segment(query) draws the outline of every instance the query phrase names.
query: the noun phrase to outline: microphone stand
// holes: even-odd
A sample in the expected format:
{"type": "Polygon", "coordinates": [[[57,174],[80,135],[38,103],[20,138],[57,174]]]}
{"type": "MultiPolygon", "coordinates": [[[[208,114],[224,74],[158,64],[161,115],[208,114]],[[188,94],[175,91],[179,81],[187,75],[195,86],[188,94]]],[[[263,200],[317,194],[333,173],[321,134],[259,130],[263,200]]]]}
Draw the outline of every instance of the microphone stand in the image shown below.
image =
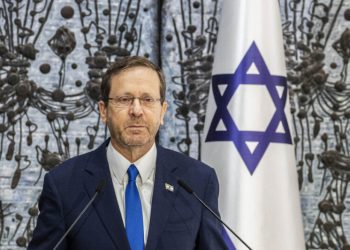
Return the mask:
{"type": "Polygon", "coordinates": [[[79,220],[81,217],[86,211],[90,206],[100,192],[106,184],[104,179],[103,181],[102,179],[96,188],[95,192],[93,196],[84,208],[65,233],[60,239],[54,247],[53,250],[56,250],[57,248],[66,237],[68,234],[79,220]]]}
{"type": "Polygon", "coordinates": [[[242,239],[223,221],[221,219],[203,200],[199,197],[198,196],[184,181],[180,180],[177,180],[178,184],[189,193],[193,195],[210,213],[226,227],[234,236],[250,250],[252,250],[252,248],[242,239]]]}

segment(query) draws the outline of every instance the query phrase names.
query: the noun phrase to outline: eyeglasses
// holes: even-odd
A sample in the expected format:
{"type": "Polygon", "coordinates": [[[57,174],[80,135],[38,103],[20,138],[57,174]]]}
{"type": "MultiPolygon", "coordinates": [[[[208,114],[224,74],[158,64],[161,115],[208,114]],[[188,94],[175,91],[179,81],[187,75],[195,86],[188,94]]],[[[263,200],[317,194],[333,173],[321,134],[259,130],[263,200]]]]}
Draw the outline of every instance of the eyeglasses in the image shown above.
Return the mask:
{"type": "Polygon", "coordinates": [[[120,108],[124,108],[128,107],[133,104],[134,100],[137,99],[138,99],[141,105],[141,106],[150,108],[154,107],[155,103],[162,100],[159,97],[158,99],[148,96],[143,97],[125,96],[118,96],[113,98],[108,98],[107,101],[108,99],[113,106],[120,108]]]}

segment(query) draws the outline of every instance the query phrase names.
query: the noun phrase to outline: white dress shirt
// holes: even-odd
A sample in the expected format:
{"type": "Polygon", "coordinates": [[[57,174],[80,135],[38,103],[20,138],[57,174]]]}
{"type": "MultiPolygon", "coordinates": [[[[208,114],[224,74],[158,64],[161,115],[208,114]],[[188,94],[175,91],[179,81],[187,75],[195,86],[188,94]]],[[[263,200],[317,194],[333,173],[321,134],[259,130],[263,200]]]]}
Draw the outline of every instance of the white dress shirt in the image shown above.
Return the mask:
{"type": "Polygon", "coordinates": [[[137,167],[139,174],[136,180],[136,184],[139,192],[142,208],[143,221],[144,233],[144,243],[146,244],[149,228],[150,219],[151,211],[151,206],[153,191],[155,175],[155,169],[156,163],[157,151],[155,143],[148,152],[137,161],[132,163],[127,160],[124,156],[114,149],[111,143],[107,146],[107,158],[114,188],[117,200],[120,210],[123,221],[125,226],[125,192],[128,182],[128,176],[127,171],[130,165],[133,164],[137,167]]]}

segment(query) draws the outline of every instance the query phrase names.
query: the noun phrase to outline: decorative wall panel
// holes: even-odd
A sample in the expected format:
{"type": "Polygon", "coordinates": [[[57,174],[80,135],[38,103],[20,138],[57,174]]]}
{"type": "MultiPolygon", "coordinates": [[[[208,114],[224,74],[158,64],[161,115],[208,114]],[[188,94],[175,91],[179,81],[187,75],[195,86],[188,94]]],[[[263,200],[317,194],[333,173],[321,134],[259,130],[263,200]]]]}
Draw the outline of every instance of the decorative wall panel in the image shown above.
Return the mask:
{"type": "Polygon", "coordinates": [[[350,50],[350,2],[342,1],[281,1],[281,8],[284,20],[283,24],[288,80],[290,88],[295,135],[294,140],[297,159],[297,166],[302,197],[302,206],[304,217],[306,244],[309,249],[350,249],[349,234],[350,236],[349,196],[347,188],[350,178],[349,123],[350,116],[349,87],[350,80],[348,75],[350,50]]]}

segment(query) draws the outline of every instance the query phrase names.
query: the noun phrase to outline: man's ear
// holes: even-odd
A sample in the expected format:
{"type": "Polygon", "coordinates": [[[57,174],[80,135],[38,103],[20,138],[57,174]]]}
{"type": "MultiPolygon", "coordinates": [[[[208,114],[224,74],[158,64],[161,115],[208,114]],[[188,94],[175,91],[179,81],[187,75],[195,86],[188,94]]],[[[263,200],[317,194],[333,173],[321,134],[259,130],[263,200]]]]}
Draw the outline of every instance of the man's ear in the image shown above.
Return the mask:
{"type": "Polygon", "coordinates": [[[167,110],[168,105],[166,101],[165,100],[162,104],[161,116],[160,123],[162,125],[164,125],[164,117],[167,110]]]}
{"type": "Polygon", "coordinates": [[[107,107],[104,101],[100,100],[98,103],[100,115],[100,117],[102,121],[102,122],[106,124],[107,120],[107,107]]]}

